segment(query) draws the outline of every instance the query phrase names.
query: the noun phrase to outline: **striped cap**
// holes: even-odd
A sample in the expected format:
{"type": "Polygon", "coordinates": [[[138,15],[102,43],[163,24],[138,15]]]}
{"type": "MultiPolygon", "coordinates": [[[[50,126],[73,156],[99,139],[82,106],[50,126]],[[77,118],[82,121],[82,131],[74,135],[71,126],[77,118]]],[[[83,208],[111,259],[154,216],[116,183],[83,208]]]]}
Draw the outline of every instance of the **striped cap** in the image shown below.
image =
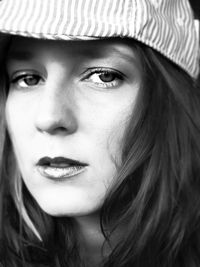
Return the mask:
{"type": "Polygon", "coordinates": [[[182,68],[194,78],[196,78],[199,72],[199,34],[195,25],[193,14],[188,0],[0,0],[0,32],[36,38],[71,40],[117,37],[124,37],[133,38],[155,49],[182,68]]]}

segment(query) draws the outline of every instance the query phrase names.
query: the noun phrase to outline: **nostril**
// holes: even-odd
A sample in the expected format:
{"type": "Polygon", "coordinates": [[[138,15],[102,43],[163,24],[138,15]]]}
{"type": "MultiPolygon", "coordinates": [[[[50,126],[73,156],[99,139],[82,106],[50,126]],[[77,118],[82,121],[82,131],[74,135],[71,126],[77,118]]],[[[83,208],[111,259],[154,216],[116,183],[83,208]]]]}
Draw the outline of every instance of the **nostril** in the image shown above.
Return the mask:
{"type": "Polygon", "coordinates": [[[69,130],[72,128],[67,128],[60,126],[59,127],[55,127],[49,131],[48,132],[54,135],[56,134],[63,135],[69,134],[74,131],[69,130]]]}
{"type": "Polygon", "coordinates": [[[66,128],[61,126],[57,126],[53,125],[55,126],[51,128],[49,127],[48,129],[44,130],[43,131],[43,132],[47,132],[51,134],[66,134],[64,133],[69,132],[69,129],[66,128]]]}
{"type": "Polygon", "coordinates": [[[58,132],[58,130],[62,132],[64,132],[68,130],[64,127],[58,127],[57,130],[58,132]]]}

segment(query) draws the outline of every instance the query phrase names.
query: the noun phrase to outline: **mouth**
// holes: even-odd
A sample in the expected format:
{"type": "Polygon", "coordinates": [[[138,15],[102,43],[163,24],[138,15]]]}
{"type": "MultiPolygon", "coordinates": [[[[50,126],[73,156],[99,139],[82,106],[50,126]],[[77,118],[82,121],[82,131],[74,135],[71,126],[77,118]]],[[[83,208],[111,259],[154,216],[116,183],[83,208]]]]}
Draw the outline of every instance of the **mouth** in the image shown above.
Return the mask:
{"type": "Polygon", "coordinates": [[[37,166],[36,164],[38,170],[41,175],[51,179],[64,179],[72,177],[77,175],[85,171],[88,165],[84,163],[72,159],[61,157],[57,157],[53,158],[47,157],[43,157],[38,161],[37,166]]]}

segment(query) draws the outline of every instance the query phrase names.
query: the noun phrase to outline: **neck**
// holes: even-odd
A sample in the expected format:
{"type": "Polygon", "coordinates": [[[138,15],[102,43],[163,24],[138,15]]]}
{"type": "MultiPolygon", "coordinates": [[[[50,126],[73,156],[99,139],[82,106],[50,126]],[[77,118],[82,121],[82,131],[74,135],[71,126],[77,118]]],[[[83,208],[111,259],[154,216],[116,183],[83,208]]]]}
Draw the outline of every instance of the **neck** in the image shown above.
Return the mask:
{"type": "MultiPolygon", "coordinates": [[[[95,267],[100,265],[99,264],[103,261],[102,249],[105,239],[102,233],[100,226],[99,215],[95,214],[91,216],[84,216],[75,218],[77,224],[79,240],[81,256],[87,264],[87,267],[91,266],[95,267]]],[[[110,249],[106,246],[104,249],[104,256],[108,255],[110,253],[110,249]]]]}

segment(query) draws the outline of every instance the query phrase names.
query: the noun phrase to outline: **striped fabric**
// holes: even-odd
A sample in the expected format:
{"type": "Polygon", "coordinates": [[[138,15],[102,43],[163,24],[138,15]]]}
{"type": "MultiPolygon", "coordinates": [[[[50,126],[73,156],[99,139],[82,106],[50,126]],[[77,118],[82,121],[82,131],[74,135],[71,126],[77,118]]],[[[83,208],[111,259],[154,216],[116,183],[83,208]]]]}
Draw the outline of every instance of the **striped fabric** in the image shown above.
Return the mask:
{"type": "Polygon", "coordinates": [[[196,30],[193,15],[188,0],[2,0],[0,3],[0,32],[38,38],[70,40],[68,39],[85,39],[120,36],[133,38],[153,48],[161,53],[178,65],[195,78],[199,71],[199,64],[198,60],[199,48],[199,40],[198,31],[196,30]]]}

